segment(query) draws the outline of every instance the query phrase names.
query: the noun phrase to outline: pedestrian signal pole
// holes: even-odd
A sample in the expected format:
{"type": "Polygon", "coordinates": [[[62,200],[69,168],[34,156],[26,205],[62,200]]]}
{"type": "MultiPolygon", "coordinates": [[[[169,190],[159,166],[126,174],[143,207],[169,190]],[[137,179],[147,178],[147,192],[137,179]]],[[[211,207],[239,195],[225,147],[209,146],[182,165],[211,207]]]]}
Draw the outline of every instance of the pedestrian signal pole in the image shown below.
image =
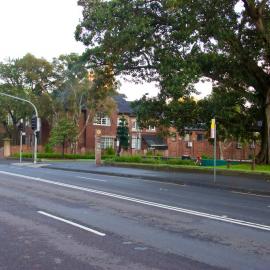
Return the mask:
{"type": "Polygon", "coordinates": [[[216,126],[216,122],[215,118],[211,120],[211,138],[214,139],[214,154],[213,152],[214,160],[213,158],[214,166],[214,183],[216,183],[216,160],[217,154],[216,156],[217,148],[216,150],[217,146],[216,148],[217,141],[216,126]]]}

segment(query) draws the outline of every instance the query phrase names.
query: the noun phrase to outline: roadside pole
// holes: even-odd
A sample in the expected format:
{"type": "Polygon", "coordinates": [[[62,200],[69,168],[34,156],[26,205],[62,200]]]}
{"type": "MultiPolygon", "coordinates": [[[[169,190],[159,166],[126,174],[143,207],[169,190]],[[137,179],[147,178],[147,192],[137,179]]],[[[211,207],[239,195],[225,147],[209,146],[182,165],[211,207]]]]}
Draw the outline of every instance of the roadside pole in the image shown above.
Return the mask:
{"type": "MultiPolygon", "coordinates": [[[[15,96],[0,92],[0,95],[15,99],[20,101],[28,103],[33,107],[35,112],[35,116],[37,120],[37,122],[39,121],[37,108],[36,107],[31,101],[15,96]]],[[[36,164],[37,162],[37,131],[40,131],[36,129],[35,131],[34,129],[34,159],[33,163],[36,164]]],[[[39,124],[39,128],[40,130],[40,126],[39,124]]]]}
{"type": "Polygon", "coordinates": [[[22,131],[20,131],[20,163],[22,163],[22,131]]]}
{"type": "Polygon", "coordinates": [[[214,154],[213,152],[214,160],[213,159],[214,167],[214,183],[216,183],[216,154],[217,148],[216,150],[217,139],[216,132],[217,134],[216,126],[216,122],[215,118],[211,120],[211,138],[214,139],[214,154]]]}

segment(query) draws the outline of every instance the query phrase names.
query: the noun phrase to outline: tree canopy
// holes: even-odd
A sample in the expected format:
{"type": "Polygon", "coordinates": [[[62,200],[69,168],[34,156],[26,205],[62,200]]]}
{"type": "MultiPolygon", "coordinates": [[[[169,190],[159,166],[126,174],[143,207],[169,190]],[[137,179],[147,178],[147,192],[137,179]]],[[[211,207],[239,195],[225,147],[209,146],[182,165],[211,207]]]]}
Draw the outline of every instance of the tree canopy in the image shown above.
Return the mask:
{"type": "MultiPolygon", "coordinates": [[[[77,27],[76,38],[88,47],[84,56],[85,60],[100,66],[110,63],[116,74],[120,73],[129,74],[138,79],[159,81],[160,87],[160,93],[157,98],[152,99],[144,97],[144,101],[151,103],[158,103],[165,113],[159,109],[162,122],[167,115],[167,122],[175,123],[176,118],[174,113],[170,114],[165,112],[177,110],[176,102],[183,96],[188,96],[195,91],[193,84],[203,77],[212,80],[214,87],[226,89],[228,95],[236,92],[246,99],[247,103],[258,107],[259,112],[250,124],[254,126],[258,120],[263,120],[263,126],[261,130],[261,152],[258,157],[258,161],[269,163],[270,159],[270,19],[270,2],[266,0],[226,0],[222,1],[198,0],[179,1],[175,0],[152,0],[148,1],[136,0],[113,0],[109,1],[95,0],[79,0],[78,4],[83,7],[83,19],[77,27]]],[[[179,128],[187,124],[183,122],[179,128]]]]}

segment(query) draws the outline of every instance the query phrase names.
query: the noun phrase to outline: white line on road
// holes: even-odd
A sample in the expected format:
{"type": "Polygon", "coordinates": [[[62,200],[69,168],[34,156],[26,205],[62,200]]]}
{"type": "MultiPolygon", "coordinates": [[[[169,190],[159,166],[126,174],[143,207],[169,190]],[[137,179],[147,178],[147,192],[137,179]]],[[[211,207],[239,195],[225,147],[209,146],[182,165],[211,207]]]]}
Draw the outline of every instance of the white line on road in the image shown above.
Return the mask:
{"type": "Polygon", "coordinates": [[[98,179],[96,178],[92,178],[80,176],[76,176],[77,178],[90,180],[95,181],[103,182],[107,182],[107,180],[98,179]]]}
{"type": "Polygon", "coordinates": [[[42,211],[38,211],[39,214],[49,217],[56,220],[61,221],[68,224],[79,228],[87,231],[102,237],[106,236],[106,234],[100,232],[95,230],[79,224],[59,217],[53,215],[42,211]]]}
{"type": "Polygon", "coordinates": [[[83,187],[50,180],[43,179],[35,177],[17,174],[4,171],[0,171],[0,173],[7,175],[23,178],[35,181],[54,185],[68,188],[87,192],[101,195],[127,201],[134,202],[140,204],[151,206],[159,208],[192,215],[206,218],[225,222],[258,229],[268,231],[270,231],[270,226],[250,222],[242,220],[234,219],[206,213],[177,207],[167,205],[139,199],[125,196],[107,192],[102,191],[83,187]]]}

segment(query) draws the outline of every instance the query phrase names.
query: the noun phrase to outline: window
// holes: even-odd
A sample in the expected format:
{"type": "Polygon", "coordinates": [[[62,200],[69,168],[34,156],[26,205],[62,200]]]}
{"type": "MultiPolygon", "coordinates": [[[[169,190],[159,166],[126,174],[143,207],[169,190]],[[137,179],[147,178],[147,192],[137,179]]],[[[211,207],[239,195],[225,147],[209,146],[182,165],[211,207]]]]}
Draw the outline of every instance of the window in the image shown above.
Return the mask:
{"type": "Polygon", "coordinates": [[[140,150],[141,148],[141,138],[136,136],[132,136],[132,149],[140,150]]]}
{"type": "Polygon", "coordinates": [[[197,141],[203,141],[205,138],[204,134],[197,134],[197,141]]]}
{"type": "Polygon", "coordinates": [[[154,126],[148,126],[148,127],[147,131],[154,132],[156,131],[156,127],[154,126]]]}
{"type": "Polygon", "coordinates": [[[103,136],[105,137],[101,137],[101,149],[113,148],[114,146],[114,138],[112,137],[107,137],[103,136]]]}
{"type": "Polygon", "coordinates": [[[96,116],[94,119],[94,125],[110,126],[111,124],[110,118],[106,116],[96,116]]]}
{"type": "Polygon", "coordinates": [[[138,131],[139,129],[139,128],[138,124],[136,120],[132,120],[132,131],[138,131]]]}

